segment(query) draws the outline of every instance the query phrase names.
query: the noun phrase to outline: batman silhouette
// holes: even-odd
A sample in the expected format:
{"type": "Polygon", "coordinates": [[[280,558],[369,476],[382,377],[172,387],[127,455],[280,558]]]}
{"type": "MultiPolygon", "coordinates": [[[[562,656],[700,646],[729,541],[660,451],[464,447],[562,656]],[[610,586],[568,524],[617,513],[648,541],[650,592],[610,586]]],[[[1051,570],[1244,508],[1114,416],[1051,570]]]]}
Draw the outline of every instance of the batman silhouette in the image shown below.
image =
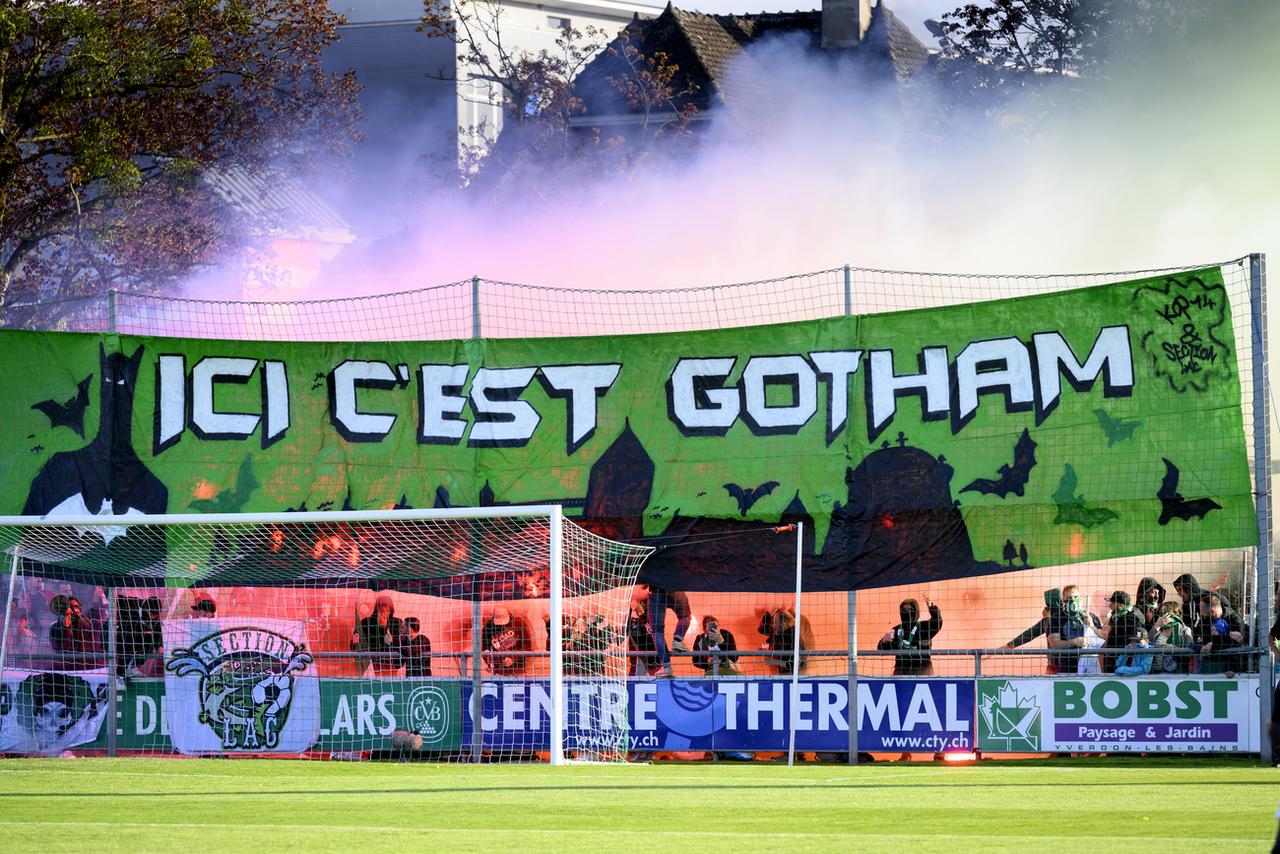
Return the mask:
{"type": "Polygon", "coordinates": [[[1064,472],[1057,489],[1051,497],[1058,510],[1052,523],[1062,525],[1074,524],[1089,529],[1120,517],[1119,514],[1106,507],[1087,505],[1083,496],[1077,495],[1078,477],[1072,464],[1064,464],[1064,472]]]}
{"type": "Polygon", "coordinates": [[[737,502],[740,515],[745,517],[750,508],[761,498],[769,494],[780,484],[776,481],[768,481],[753,488],[749,487],[743,487],[735,483],[727,483],[722,486],[737,502]]]}
{"type": "Polygon", "coordinates": [[[70,428],[82,438],[84,437],[84,417],[89,401],[89,387],[93,377],[92,373],[78,383],[78,390],[76,394],[64,402],[48,399],[34,404],[31,408],[40,411],[48,417],[52,428],[63,426],[70,428]]]}
{"type": "MultiPolygon", "coordinates": [[[[100,384],[98,433],[86,446],[77,450],[56,453],[46,461],[31,483],[23,512],[27,516],[66,516],[164,514],[168,504],[168,489],[142,462],[132,446],[132,411],[142,347],[127,357],[120,353],[107,354],[100,343],[100,384]]],[[[131,562],[141,568],[164,557],[163,533],[153,530],[129,538],[131,562]]],[[[125,534],[126,528],[114,527],[99,531],[106,546],[125,534]]]]}
{"type": "Polygon", "coordinates": [[[1029,431],[1024,429],[1014,448],[1014,460],[1012,465],[1003,464],[998,467],[999,479],[978,478],[963,487],[960,492],[971,491],[986,494],[994,494],[1004,499],[1011,492],[1022,498],[1032,468],[1036,465],[1035,451],[1037,444],[1029,435],[1029,431]]]}
{"type": "Polygon", "coordinates": [[[1194,518],[1202,519],[1210,511],[1221,508],[1220,504],[1208,497],[1186,499],[1178,490],[1180,471],[1176,465],[1166,458],[1162,458],[1167,470],[1157,495],[1161,501],[1162,511],[1158,520],[1158,525],[1165,526],[1174,518],[1188,521],[1194,518]]]}
{"type": "Polygon", "coordinates": [[[1107,446],[1111,447],[1118,442],[1131,438],[1138,427],[1142,426],[1142,421],[1134,419],[1126,420],[1115,418],[1102,409],[1094,409],[1093,413],[1097,419],[1107,439],[1107,446]]]}

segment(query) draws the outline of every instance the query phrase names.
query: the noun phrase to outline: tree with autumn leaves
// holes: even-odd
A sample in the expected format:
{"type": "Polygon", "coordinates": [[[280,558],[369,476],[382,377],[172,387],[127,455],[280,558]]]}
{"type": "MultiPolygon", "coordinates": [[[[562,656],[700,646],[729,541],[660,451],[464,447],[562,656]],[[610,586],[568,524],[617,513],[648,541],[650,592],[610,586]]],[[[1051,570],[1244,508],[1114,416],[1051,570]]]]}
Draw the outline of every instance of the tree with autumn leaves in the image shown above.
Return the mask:
{"type": "Polygon", "coordinates": [[[205,179],[214,170],[275,166],[296,173],[341,155],[357,140],[356,82],[351,74],[328,74],[320,67],[320,50],[336,38],[339,21],[323,0],[95,0],[91,3],[9,0],[0,5],[0,302],[6,325],[24,322],[15,304],[70,300],[109,289],[158,291],[179,280],[196,265],[220,262],[264,224],[238,221],[205,179]]]}
{"type": "Polygon", "coordinates": [[[1050,114],[1108,75],[1115,59],[1142,55],[1152,43],[1186,38],[1211,12],[1206,8],[1176,0],[983,0],[965,3],[925,25],[939,42],[936,66],[953,106],[963,109],[981,108],[998,117],[1012,109],[1031,114],[1050,114]]]}

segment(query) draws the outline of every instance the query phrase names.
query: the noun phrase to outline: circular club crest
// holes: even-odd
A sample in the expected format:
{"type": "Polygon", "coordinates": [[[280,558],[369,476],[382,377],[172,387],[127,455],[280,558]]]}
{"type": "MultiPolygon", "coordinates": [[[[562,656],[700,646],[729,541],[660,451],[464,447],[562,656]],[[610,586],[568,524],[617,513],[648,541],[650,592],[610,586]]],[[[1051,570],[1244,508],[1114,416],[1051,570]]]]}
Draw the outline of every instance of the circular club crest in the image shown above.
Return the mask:
{"type": "Polygon", "coordinates": [[[281,733],[288,719],[294,685],[294,674],[307,668],[313,660],[305,648],[284,635],[254,627],[239,627],[216,632],[199,639],[188,649],[178,649],[166,667],[180,676],[199,675],[199,722],[210,727],[219,738],[223,748],[254,751],[273,750],[279,745],[281,733]]]}
{"type": "Polygon", "coordinates": [[[406,703],[407,717],[410,729],[422,737],[422,747],[440,744],[447,739],[450,731],[450,706],[446,692],[438,686],[428,685],[415,688],[410,694],[406,703]]]}

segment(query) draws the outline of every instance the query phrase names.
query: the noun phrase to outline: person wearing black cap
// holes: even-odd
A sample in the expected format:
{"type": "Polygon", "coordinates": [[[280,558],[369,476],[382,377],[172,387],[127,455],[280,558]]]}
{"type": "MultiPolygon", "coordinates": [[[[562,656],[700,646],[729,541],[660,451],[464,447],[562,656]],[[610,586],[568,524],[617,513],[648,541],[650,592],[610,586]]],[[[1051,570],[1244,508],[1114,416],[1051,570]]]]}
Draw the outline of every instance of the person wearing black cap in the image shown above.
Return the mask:
{"type": "Polygon", "coordinates": [[[216,601],[207,593],[202,591],[195,594],[195,598],[191,607],[191,617],[198,619],[211,619],[216,617],[217,611],[216,601]]]}

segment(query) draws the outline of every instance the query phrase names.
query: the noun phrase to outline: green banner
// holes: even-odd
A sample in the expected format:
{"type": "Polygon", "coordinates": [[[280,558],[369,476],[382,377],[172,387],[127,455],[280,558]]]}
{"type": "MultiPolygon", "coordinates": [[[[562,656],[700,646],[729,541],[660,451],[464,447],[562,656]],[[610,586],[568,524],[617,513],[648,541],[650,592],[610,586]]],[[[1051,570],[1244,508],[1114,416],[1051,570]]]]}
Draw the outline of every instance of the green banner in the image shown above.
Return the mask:
{"type": "MultiPolygon", "coordinates": [[[[632,336],[421,342],[303,343],[178,339],[8,331],[1,333],[0,409],[7,425],[0,451],[8,475],[0,489],[0,511],[12,514],[159,513],[355,509],[557,502],[613,537],[679,537],[805,519],[808,589],[844,589],[1140,554],[1244,546],[1257,542],[1231,315],[1219,268],[1026,298],[728,330],[632,336]]],[[[650,580],[686,589],[786,589],[791,546],[776,538],[660,551],[645,568],[650,580]]]]}
{"type": "MultiPolygon", "coordinates": [[[[462,744],[463,727],[460,683],[456,680],[409,679],[325,679],[320,679],[320,726],[318,739],[307,749],[338,752],[400,749],[411,745],[416,750],[457,750],[462,744]]],[[[170,732],[175,722],[167,715],[164,679],[129,679],[117,694],[117,723],[116,746],[120,751],[147,750],[173,750],[170,732]]],[[[105,726],[86,748],[106,749],[109,744],[105,726]]],[[[298,714],[315,714],[315,709],[301,709],[298,714]]]]}

